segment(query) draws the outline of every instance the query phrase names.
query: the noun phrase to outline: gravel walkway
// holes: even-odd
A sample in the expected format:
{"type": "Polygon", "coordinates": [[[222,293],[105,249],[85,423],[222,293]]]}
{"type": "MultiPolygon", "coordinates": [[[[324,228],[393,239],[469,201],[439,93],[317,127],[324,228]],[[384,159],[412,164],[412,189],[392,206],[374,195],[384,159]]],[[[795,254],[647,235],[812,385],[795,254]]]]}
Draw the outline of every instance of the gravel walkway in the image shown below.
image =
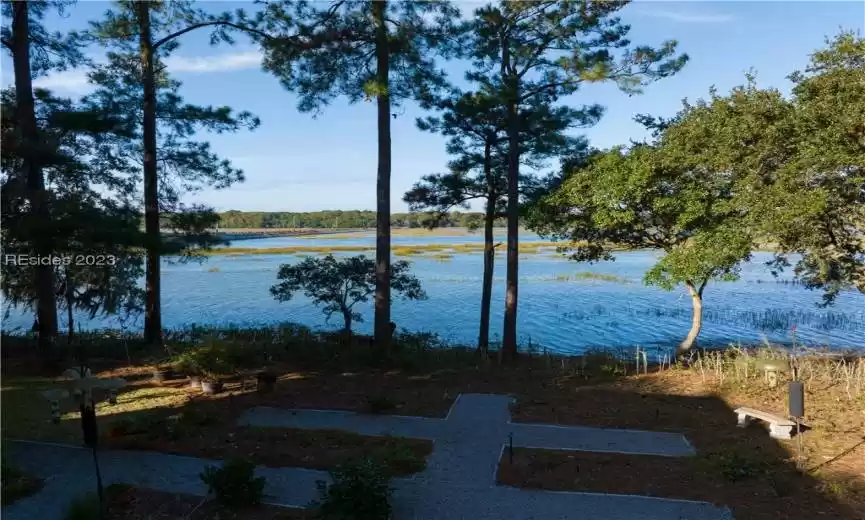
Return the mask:
{"type": "MultiPolygon", "coordinates": [[[[510,423],[509,396],[465,394],[459,396],[446,419],[363,415],[345,412],[276,409],[261,407],[250,410],[241,418],[241,423],[259,426],[338,429],[370,435],[395,435],[434,439],[435,446],[425,471],[410,478],[395,479],[394,506],[397,520],[422,519],[501,519],[510,520],[579,518],[586,520],[733,520],[729,510],[701,502],[606,494],[527,491],[495,484],[498,461],[511,433],[515,447],[535,447],[675,456],[693,455],[694,450],[681,434],[510,423]]],[[[3,509],[4,520],[60,519],[70,499],[94,489],[92,457],[89,450],[36,443],[14,442],[5,455],[25,471],[49,479],[43,492],[3,509]]],[[[206,491],[198,476],[205,466],[217,462],[150,452],[99,452],[104,481],[131,483],[163,490],[203,495],[206,491]]],[[[267,502],[303,507],[316,497],[315,481],[328,478],[324,472],[293,468],[259,468],[258,473],[268,478],[267,502]]]]}

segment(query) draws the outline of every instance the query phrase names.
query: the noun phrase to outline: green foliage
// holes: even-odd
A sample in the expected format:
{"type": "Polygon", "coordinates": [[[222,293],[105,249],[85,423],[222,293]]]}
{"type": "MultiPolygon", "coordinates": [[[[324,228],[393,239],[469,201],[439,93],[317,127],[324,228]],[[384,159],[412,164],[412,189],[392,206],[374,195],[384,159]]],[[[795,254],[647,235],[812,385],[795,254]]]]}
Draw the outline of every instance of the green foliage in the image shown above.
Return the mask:
{"type": "Polygon", "coordinates": [[[670,160],[690,169],[709,169],[725,173],[733,184],[735,196],[730,205],[762,241],[776,246],[781,251],[773,266],[779,270],[789,266],[788,255],[802,254],[793,271],[806,286],[823,289],[825,302],[829,304],[841,290],[852,286],[865,291],[865,242],[862,238],[865,227],[865,195],[861,188],[865,179],[865,74],[862,64],[865,59],[865,39],[852,33],[842,33],[827,42],[828,46],[814,53],[807,68],[790,76],[794,86],[789,100],[776,89],[759,89],[752,74],[746,83],[723,96],[712,90],[708,99],[687,105],[663,133],[668,148],[676,150],[670,160]]]}
{"type": "Polygon", "coordinates": [[[650,82],[676,73],[687,61],[687,55],[676,56],[676,41],[666,41],[657,49],[647,46],[631,46],[626,37],[631,28],[614,15],[629,2],[604,2],[587,4],[579,2],[544,1],[540,2],[503,2],[478,9],[473,23],[474,37],[472,53],[475,60],[501,64],[501,35],[505,36],[510,57],[506,62],[502,86],[509,89],[518,86],[517,91],[505,92],[509,96],[519,96],[521,102],[535,96],[549,96],[553,99],[576,92],[584,82],[612,81],[623,91],[633,94],[641,92],[641,88],[650,82]],[[512,85],[515,78],[519,85],[512,85]]]}
{"type": "Polygon", "coordinates": [[[759,473],[761,469],[761,465],[756,461],[752,459],[743,457],[736,453],[729,454],[723,453],[715,454],[716,461],[714,461],[724,478],[729,482],[733,483],[738,482],[756,477],[759,473]]]}
{"type": "Polygon", "coordinates": [[[329,485],[321,481],[317,482],[321,498],[315,505],[320,508],[320,517],[324,520],[387,520],[391,518],[392,507],[390,503],[391,489],[388,473],[384,465],[371,458],[366,458],[360,461],[348,464],[331,471],[330,475],[333,482],[329,485]]]}
{"type": "MultiPolygon", "coordinates": [[[[178,40],[168,38],[176,31],[198,23],[215,21],[213,17],[193,7],[191,1],[174,2],[151,2],[148,7],[153,40],[158,45],[155,58],[157,100],[157,138],[159,186],[159,211],[168,216],[162,224],[173,232],[172,240],[153,244],[160,238],[151,236],[149,248],[160,247],[168,253],[207,247],[219,242],[205,231],[218,221],[217,215],[209,209],[199,205],[186,206],[180,202],[184,193],[197,191],[206,187],[220,189],[243,180],[243,172],[213,152],[208,142],[194,140],[192,136],[201,131],[220,133],[257,128],[259,119],[247,111],[236,113],[229,107],[196,106],[186,103],[180,94],[181,83],[169,76],[165,69],[165,61],[179,46],[178,40]]],[[[140,28],[137,11],[139,3],[122,1],[106,12],[102,20],[92,22],[88,35],[90,39],[111,49],[105,62],[95,66],[87,78],[98,88],[85,99],[96,106],[111,107],[113,113],[121,114],[134,133],[124,145],[124,158],[144,157],[143,129],[144,84],[139,45],[140,28]]],[[[224,32],[217,28],[213,38],[226,40],[224,32]]]]}
{"type": "MultiPolygon", "coordinates": [[[[87,62],[82,50],[85,42],[79,34],[73,31],[68,33],[50,32],[45,28],[43,22],[47,14],[54,10],[61,16],[67,15],[67,7],[74,2],[70,0],[53,0],[55,1],[28,2],[30,62],[31,77],[36,78],[42,76],[52,71],[60,71],[79,66],[87,62]]],[[[6,22],[0,29],[0,35],[4,44],[4,48],[9,49],[5,42],[12,42],[11,23],[6,22]]],[[[13,20],[13,2],[2,2],[2,15],[5,20],[13,20]]]]}
{"type": "MultiPolygon", "coordinates": [[[[66,511],[65,520],[103,520],[99,499],[97,493],[90,493],[74,500],[70,504],[66,511]]],[[[133,487],[127,484],[115,483],[105,487],[103,491],[107,509],[109,504],[117,497],[131,490],[133,487]]]]}
{"type": "MultiPolygon", "coordinates": [[[[27,200],[20,188],[16,173],[23,163],[22,144],[15,136],[20,134],[14,92],[6,89],[2,94],[2,132],[5,144],[2,153],[3,186],[2,191],[3,222],[2,238],[5,254],[30,254],[37,239],[47,242],[53,254],[66,260],[64,265],[54,265],[54,292],[62,307],[85,311],[91,318],[100,313],[128,315],[140,311],[142,292],[138,285],[143,260],[133,249],[143,244],[143,236],[139,228],[137,207],[128,199],[129,179],[122,163],[114,159],[114,146],[128,135],[128,127],[114,115],[85,103],[74,103],[41,90],[36,91],[36,111],[43,142],[41,153],[43,172],[52,183],[46,195],[48,226],[27,210],[27,200]]],[[[24,308],[34,308],[36,297],[35,269],[6,262],[3,266],[2,288],[5,296],[24,308]]],[[[68,328],[74,330],[71,319],[68,328]]]]}
{"type": "Polygon", "coordinates": [[[73,500],[69,505],[65,515],[65,520],[102,520],[102,515],[98,498],[94,493],[89,495],[73,500]]]}
{"type": "MultiPolygon", "coordinates": [[[[585,83],[611,81],[630,94],[639,93],[643,85],[675,73],[686,63],[687,56],[676,56],[676,41],[667,41],[658,50],[647,46],[630,47],[627,37],[630,28],[614,15],[628,2],[578,2],[562,1],[516,2],[503,1],[477,9],[470,27],[469,53],[473,60],[473,68],[466,77],[491,93],[504,109],[507,125],[507,214],[509,235],[513,235],[519,227],[520,168],[523,152],[520,145],[520,132],[525,131],[523,117],[531,112],[530,107],[551,106],[562,97],[575,93],[585,83]]],[[[518,249],[512,246],[508,251],[506,303],[502,353],[505,360],[516,355],[517,327],[518,249]]],[[[582,124],[591,125],[601,116],[600,106],[585,106],[575,111],[567,111],[573,116],[582,115],[582,124]]],[[[509,244],[517,244],[517,236],[509,236],[509,244]]],[[[576,126],[581,118],[573,117],[571,124],[576,126]]]]}
{"type": "MultiPolygon", "coordinates": [[[[342,210],[307,212],[247,212],[232,210],[219,214],[219,227],[227,229],[236,228],[374,228],[376,216],[375,211],[353,210],[342,210]]],[[[471,228],[474,223],[483,218],[481,213],[453,211],[445,215],[437,215],[439,227],[460,227],[471,228]]],[[[391,226],[402,228],[421,228],[427,223],[432,215],[427,213],[391,213],[391,226]]],[[[495,224],[500,226],[504,223],[499,220],[495,224]]]]}
{"type": "Polygon", "coordinates": [[[244,345],[225,340],[215,335],[203,337],[201,344],[185,349],[174,357],[173,364],[179,370],[189,375],[198,375],[212,378],[233,373],[243,366],[250,367],[259,365],[265,360],[261,357],[266,353],[244,348],[244,345]]]}
{"type": "Polygon", "coordinates": [[[725,175],[679,168],[669,162],[670,151],[662,145],[638,145],[626,152],[618,148],[596,156],[587,167],[573,172],[556,191],[533,209],[529,225],[543,234],[568,241],[563,249],[572,251],[572,258],[578,261],[592,261],[612,258],[613,247],[656,248],[667,253],[646,274],[645,281],[670,290],[681,283],[690,283],[699,293],[710,279],[736,279],[739,263],[749,257],[754,240],[729,206],[731,186],[725,175]]]}
{"type": "MultiPolygon", "coordinates": [[[[281,282],[271,287],[270,292],[279,301],[288,301],[299,291],[303,291],[306,296],[312,299],[315,305],[320,306],[328,319],[335,313],[340,312],[344,319],[345,330],[350,331],[352,321],[362,321],[362,315],[353,310],[356,303],[366,302],[375,290],[375,261],[362,255],[338,259],[331,255],[319,258],[307,258],[296,264],[284,264],[280,267],[277,277],[281,282]]],[[[391,265],[390,289],[408,299],[425,299],[426,295],[417,278],[409,273],[410,264],[406,261],[397,261],[391,265]]]]}
{"type": "MultiPolygon", "coordinates": [[[[436,227],[454,207],[468,208],[471,200],[483,199],[488,208],[485,218],[494,221],[505,216],[507,185],[507,114],[493,91],[487,84],[478,92],[454,93],[429,105],[442,112],[440,116],[418,119],[417,124],[420,129],[448,136],[447,150],[454,158],[448,165],[450,173],[425,175],[403,198],[412,211],[429,211],[433,213],[424,222],[429,227],[436,227]]],[[[577,110],[566,107],[552,107],[545,99],[533,98],[528,100],[520,117],[520,151],[523,163],[540,170],[551,157],[570,154],[572,150],[586,145],[584,140],[565,135],[567,129],[577,126],[588,126],[600,119],[601,111],[599,105],[577,110]]],[[[539,182],[534,176],[524,175],[519,179],[525,193],[539,182]]]]}
{"type": "Polygon", "coordinates": [[[266,482],[265,477],[254,477],[255,464],[245,459],[236,458],[226,462],[220,467],[208,466],[200,476],[201,480],[208,486],[208,492],[213,494],[218,502],[231,509],[235,509],[259,505],[262,499],[266,482]]]}
{"type": "Polygon", "coordinates": [[[387,442],[384,447],[374,452],[371,456],[379,461],[395,475],[408,475],[420,472],[424,470],[426,466],[426,461],[425,457],[417,455],[412,449],[411,445],[407,443],[402,439],[398,437],[387,437],[387,442]]]}
{"type": "Polygon", "coordinates": [[[443,72],[437,68],[433,58],[436,54],[450,56],[459,44],[452,36],[456,31],[455,23],[460,12],[447,1],[437,0],[426,2],[392,1],[385,4],[387,57],[389,73],[386,78],[377,77],[377,50],[383,41],[373,20],[376,2],[367,1],[338,3],[330,5],[283,0],[268,3],[256,18],[257,27],[277,37],[261,40],[265,53],[264,68],[275,74],[286,89],[298,93],[298,107],[302,112],[318,111],[336,97],[344,96],[350,103],[369,100],[385,94],[394,106],[407,99],[424,99],[445,86],[443,72]]]}

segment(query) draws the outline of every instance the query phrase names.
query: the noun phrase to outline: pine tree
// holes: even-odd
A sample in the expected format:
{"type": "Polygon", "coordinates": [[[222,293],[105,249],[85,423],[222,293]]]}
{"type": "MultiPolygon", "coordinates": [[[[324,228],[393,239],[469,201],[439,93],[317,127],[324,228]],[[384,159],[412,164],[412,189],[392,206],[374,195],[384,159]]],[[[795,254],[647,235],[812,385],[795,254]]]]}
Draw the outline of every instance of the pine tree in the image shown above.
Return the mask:
{"type": "Polygon", "coordinates": [[[259,28],[274,36],[263,40],[266,54],[265,67],[276,75],[286,89],[300,94],[300,111],[317,111],[337,96],[343,96],[351,102],[377,100],[378,166],[376,186],[376,277],[374,335],[381,355],[388,355],[390,336],[390,215],[391,138],[390,125],[393,108],[408,99],[428,99],[430,95],[445,86],[443,73],[434,66],[433,55],[447,56],[458,49],[456,21],[460,13],[446,1],[436,0],[426,2],[373,0],[369,1],[339,1],[324,9],[302,2],[285,1],[269,3],[259,18],[259,28]],[[305,45],[296,44],[298,35],[305,45]]]}
{"type": "Polygon", "coordinates": [[[647,46],[632,47],[626,37],[631,27],[622,23],[615,13],[626,5],[627,1],[596,2],[563,0],[530,2],[502,0],[494,6],[487,6],[476,11],[471,48],[475,67],[468,77],[484,81],[491,73],[506,111],[508,123],[508,201],[507,280],[502,354],[504,360],[514,358],[517,347],[518,241],[520,207],[518,182],[521,158],[520,145],[520,113],[525,103],[539,96],[554,102],[562,97],[576,93],[583,84],[591,82],[612,81],[629,94],[639,93],[642,86],[649,82],[674,74],[686,63],[687,56],[676,56],[676,41],[667,41],[658,50],[647,46]]]}
{"type": "MultiPolygon", "coordinates": [[[[456,93],[432,104],[442,112],[442,116],[418,119],[419,129],[439,133],[448,137],[447,152],[455,157],[449,165],[450,173],[426,175],[403,197],[412,211],[435,211],[434,216],[426,223],[431,227],[438,225],[454,207],[468,208],[470,200],[484,200],[484,264],[478,346],[481,355],[486,355],[489,343],[489,328],[495,249],[493,228],[496,219],[506,216],[507,189],[507,118],[500,102],[488,89],[465,94],[456,93]]],[[[578,110],[565,107],[554,108],[540,97],[530,100],[532,105],[522,112],[520,141],[522,161],[535,169],[542,168],[548,158],[575,153],[574,150],[585,146],[585,140],[567,136],[564,132],[570,128],[594,124],[601,115],[601,107],[593,106],[578,110]]],[[[525,174],[520,176],[520,194],[538,184],[538,179],[525,174]]]]}
{"type": "MultiPolygon", "coordinates": [[[[101,95],[107,97],[118,96],[117,104],[126,104],[141,126],[141,152],[143,173],[145,226],[147,237],[145,339],[149,344],[162,344],[160,262],[165,251],[160,229],[160,213],[177,211],[179,188],[203,184],[222,188],[242,179],[242,173],[211,152],[207,143],[188,140],[198,127],[218,131],[235,131],[243,127],[255,128],[259,120],[244,112],[234,116],[228,107],[198,107],[184,104],[178,94],[179,83],[170,79],[164,69],[164,59],[179,46],[177,38],[195,29],[210,27],[214,29],[212,40],[231,41],[227,28],[253,30],[233,23],[227,15],[217,17],[209,16],[186,1],[158,1],[136,2],[124,0],[116,3],[115,8],[107,13],[104,20],[92,24],[90,36],[104,45],[114,47],[119,51],[109,53],[108,65],[100,67],[91,76],[92,81],[103,86],[101,95]],[[160,181],[172,175],[182,180],[179,187],[160,181]],[[157,161],[157,152],[163,156],[157,161]]],[[[191,212],[185,211],[180,221],[187,223],[198,208],[192,208],[191,212]]],[[[198,218],[195,237],[206,241],[198,218]]],[[[215,216],[209,212],[205,217],[205,222],[214,222],[215,216]]]]}
{"type": "MultiPolygon", "coordinates": [[[[4,1],[2,5],[3,15],[12,22],[9,26],[4,26],[0,35],[3,45],[12,57],[15,78],[16,116],[17,120],[15,138],[18,146],[19,168],[14,174],[16,180],[5,188],[14,190],[19,200],[26,199],[27,203],[20,206],[28,215],[28,224],[38,229],[31,244],[33,255],[45,258],[51,256],[51,226],[49,221],[44,179],[40,160],[43,147],[35,115],[32,79],[53,70],[61,70],[84,61],[76,35],[48,34],[41,22],[47,12],[52,9],[64,9],[66,2],[18,2],[4,1]]],[[[43,352],[48,349],[57,331],[56,301],[53,294],[53,273],[49,266],[36,266],[32,277],[37,296],[36,305],[40,348],[43,352]]]]}

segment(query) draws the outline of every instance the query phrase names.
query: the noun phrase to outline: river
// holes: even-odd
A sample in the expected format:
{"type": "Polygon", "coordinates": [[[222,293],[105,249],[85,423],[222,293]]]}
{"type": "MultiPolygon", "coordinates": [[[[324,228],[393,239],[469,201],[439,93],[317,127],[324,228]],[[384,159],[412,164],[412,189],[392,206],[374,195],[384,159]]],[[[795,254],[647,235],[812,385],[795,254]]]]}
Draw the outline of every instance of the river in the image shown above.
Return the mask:
{"type": "MultiPolygon", "coordinates": [[[[687,333],[691,317],[690,299],[682,287],[669,291],[643,285],[642,277],[658,258],[658,251],[618,252],[614,261],[591,264],[576,263],[550,251],[523,255],[520,261],[518,330],[521,342],[544,346],[553,351],[572,353],[590,347],[673,346],[687,333]]],[[[702,344],[749,343],[767,340],[790,343],[794,324],[797,342],[818,346],[865,348],[865,295],[852,291],[842,293],[833,307],[818,308],[822,294],[792,283],[789,272],[776,280],[764,264],[772,255],[758,251],[743,267],[739,282],[710,282],[704,293],[704,327],[699,339],[702,344]]],[[[267,324],[288,321],[323,328],[337,328],[342,325],[339,315],[326,324],[323,314],[303,296],[282,304],[274,300],[267,290],[275,283],[279,264],[300,260],[294,255],[214,255],[202,263],[179,263],[166,260],[163,267],[163,321],[166,328],[180,328],[193,324],[267,324]]],[[[476,342],[482,274],[482,255],[466,252],[447,259],[427,255],[407,257],[429,296],[426,301],[393,300],[393,319],[400,328],[436,333],[446,340],[468,344],[476,342]]],[[[359,233],[346,236],[318,237],[285,237],[238,241],[233,246],[255,248],[307,246],[374,245],[373,233],[359,233]]],[[[482,241],[481,235],[455,231],[424,235],[394,235],[394,246],[421,244],[458,244],[482,241]]],[[[500,339],[503,316],[505,256],[497,255],[493,296],[491,337],[500,339]]],[[[4,331],[29,328],[33,316],[13,310],[3,324],[4,331]]],[[[84,328],[118,327],[116,318],[81,319],[78,323],[84,328]]],[[[371,333],[372,303],[359,307],[365,322],[355,325],[358,332],[371,333]]],[[[131,328],[140,327],[141,317],[124,325],[131,328]]],[[[538,237],[527,233],[521,241],[539,241],[538,237]]]]}

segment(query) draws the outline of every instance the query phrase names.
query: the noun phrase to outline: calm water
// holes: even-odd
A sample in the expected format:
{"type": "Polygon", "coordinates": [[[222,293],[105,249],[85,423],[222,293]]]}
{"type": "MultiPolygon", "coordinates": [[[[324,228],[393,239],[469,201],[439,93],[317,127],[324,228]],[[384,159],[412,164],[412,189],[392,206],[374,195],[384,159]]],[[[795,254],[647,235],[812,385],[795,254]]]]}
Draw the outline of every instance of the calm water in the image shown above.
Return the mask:
{"type": "MultiPolygon", "coordinates": [[[[521,260],[518,329],[522,341],[545,345],[553,351],[574,352],[590,346],[672,346],[685,335],[690,323],[690,300],[682,287],[671,292],[642,285],[642,276],[659,255],[653,250],[618,254],[615,261],[590,265],[571,262],[552,252],[524,255],[521,260]],[[574,278],[580,272],[615,274],[617,281],[574,278]]],[[[828,309],[817,308],[821,294],[774,279],[763,263],[771,257],[768,253],[756,253],[752,261],[744,266],[740,282],[711,282],[704,294],[704,326],[700,339],[703,343],[748,342],[768,340],[789,342],[793,324],[800,342],[838,347],[865,347],[865,295],[847,291],[828,309]]],[[[163,298],[164,326],[175,329],[191,324],[261,324],[288,321],[324,328],[339,328],[342,319],[336,316],[329,325],[321,312],[301,296],[288,303],[277,303],[267,291],[275,282],[279,264],[297,261],[299,257],[283,255],[214,256],[203,263],[181,264],[166,262],[163,268],[163,298]]],[[[424,302],[394,300],[392,317],[400,328],[435,332],[447,340],[469,343],[476,342],[483,259],[478,253],[454,255],[450,260],[408,257],[430,298],[424,302]]],[[[345,238],[271,238],[236,242],[234,246],[262,248],[296,246],[373,245],[372,233],[345,238]]],[[[503,315],[505,265],[503,255],[497,255],[493,299],[492,335],[500,338],[503,315]]],[[[394,245],[481,242],[480,234],[438,235],[432,236],[393,236],[394,245]]],[[[32,316],[13,311],[3,324],[5,330],[30,327],[32,316]]],[[[357,331],[371,333],[372,311],[370,303],[360,309],[365,321],[357,325],[357,331]]],[[[119,326],[115,318],[78,321],[85,327],[119,326]]],[[[526,234],[522,241],[540,240],[537,236],[526,234]]],[[[140,327],[141,318],[126,325],[140,327]]]]}

